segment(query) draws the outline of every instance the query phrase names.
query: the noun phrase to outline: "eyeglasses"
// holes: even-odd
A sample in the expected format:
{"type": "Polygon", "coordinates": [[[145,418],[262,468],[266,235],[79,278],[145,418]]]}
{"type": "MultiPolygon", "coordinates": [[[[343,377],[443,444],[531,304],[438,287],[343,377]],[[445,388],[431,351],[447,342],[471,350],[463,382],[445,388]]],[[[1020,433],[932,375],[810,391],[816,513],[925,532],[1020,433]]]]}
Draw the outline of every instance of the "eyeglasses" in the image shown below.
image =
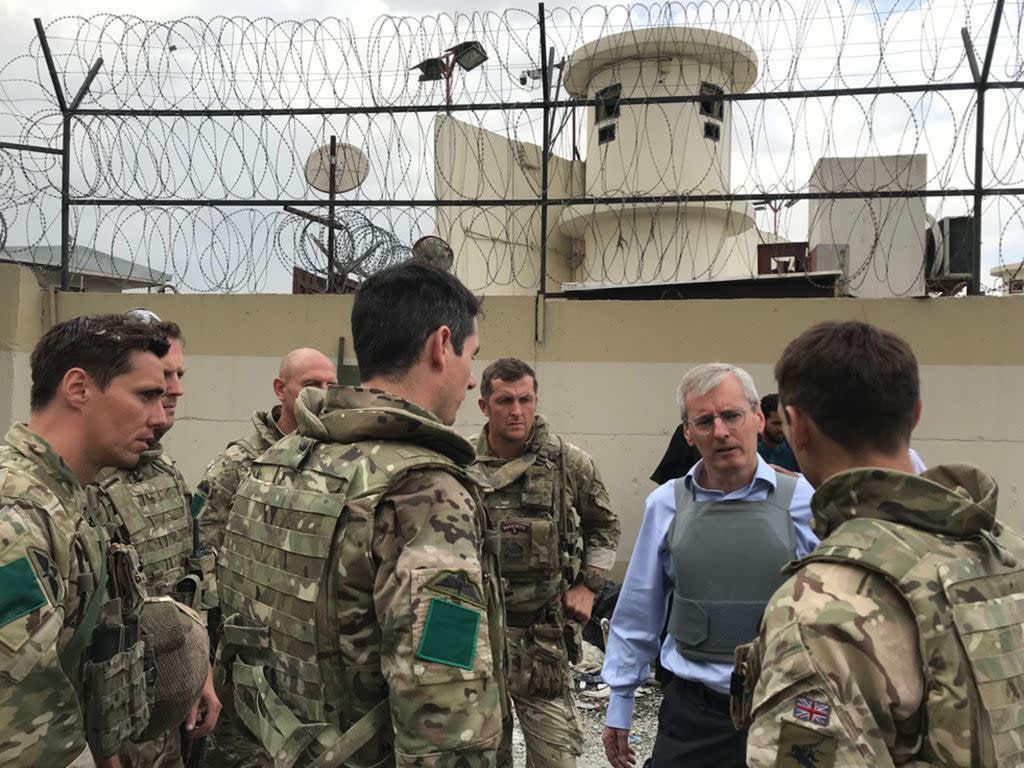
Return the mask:
{"type": "Polygon", "coordinates": [[[124,316],[136,321],[144,323],[158,323],[162,321],[155,313],[147,309],[139,307],[140,308],[133,308],[125,312],[124,316]]]}
{"type": "Polygon", "coordinates": [[[707,414],[697,418],[698,419],[688,421],[690,427],[700,434],[707,435],[713,433],[716,419],[720,419],[727,429],[732,430],[738,429],[743,425],[748,414],[753,412],[753,406],[745,410],[727,410],[717,414],[707,414]]]}

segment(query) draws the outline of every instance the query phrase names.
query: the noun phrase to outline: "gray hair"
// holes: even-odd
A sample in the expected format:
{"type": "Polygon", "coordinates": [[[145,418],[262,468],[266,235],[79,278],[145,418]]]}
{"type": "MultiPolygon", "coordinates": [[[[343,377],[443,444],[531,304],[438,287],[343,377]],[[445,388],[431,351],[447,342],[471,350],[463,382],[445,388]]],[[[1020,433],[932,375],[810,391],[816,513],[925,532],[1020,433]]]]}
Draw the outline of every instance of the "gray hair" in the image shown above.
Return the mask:
{"type": "Polygon", "coordinates": [[[688,371],[683,377],[677,389],[677,402],[680,408],[682,421],[686,421],[686,396],[692,394],[702,397],[718,386],[729,376],[735,376],[742,386],[746,398],[753,407],[759,405],[759,399],[753,379],[744,369],[734,365],[718,362],[713,362],[697,366],[688,371]]]}

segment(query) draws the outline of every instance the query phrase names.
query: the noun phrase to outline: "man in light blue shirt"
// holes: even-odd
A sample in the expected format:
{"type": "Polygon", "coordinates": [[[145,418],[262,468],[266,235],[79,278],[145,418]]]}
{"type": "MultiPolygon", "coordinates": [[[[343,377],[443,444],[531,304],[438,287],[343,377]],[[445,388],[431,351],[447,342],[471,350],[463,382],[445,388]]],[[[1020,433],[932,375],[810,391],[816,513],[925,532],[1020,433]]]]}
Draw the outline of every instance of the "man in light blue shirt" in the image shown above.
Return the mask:
{"type": "Polygon", "coordinates": [[[630,768],[636,760],[628,741],[635,689],[648,678],[650,661],[660,652],[661,665],[674,676],[665,686],[651,768],[745,766],[745,733],[734,731],[729,713],[729,693],[733,648],[755,637],[764,605],[784,579],[779,571],[786,562],[810,552],[818,542],[810,527],[810,500],[814,489],[801,477],[791,478],[776,472],[757,455],[757,438],[765,424],[752,378],[741,367],[710,362],[687,372],[679,386],[679,401],[686,440],[698,449],[702,458],[685,477],[665,483],[647,497],[644,517],[612,621],[602,675],[612,690],[603,738],[607,757],[614,768],[630,768]]]}

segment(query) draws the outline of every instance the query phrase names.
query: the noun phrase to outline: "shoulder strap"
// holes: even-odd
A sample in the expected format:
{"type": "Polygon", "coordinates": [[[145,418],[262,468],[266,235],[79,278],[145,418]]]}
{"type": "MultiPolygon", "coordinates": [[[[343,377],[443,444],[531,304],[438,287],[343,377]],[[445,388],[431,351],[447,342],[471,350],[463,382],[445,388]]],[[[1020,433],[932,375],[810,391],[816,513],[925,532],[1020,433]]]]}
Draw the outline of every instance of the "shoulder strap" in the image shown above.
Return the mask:
{"type": "Polygon", "coordinates": [[[674,530],[677,524],[677,521],[691,513],[695,501],[695,497],[692,489],[687,487],[685,481],[685,476],[673,480],[674,485],[675,509],[672,520],[666,532],[665,541],[667,542],[671,541],[674,530]]]}
{"type": "Polygon", "coordinates": [[[516,480],[530,468],[538,460],[538,454],[534,453],[524,453],[523,455],[506,463],[492,472],[487,473],[488,478],[495,488],[502,488],[510,484],[516,480]]]}
{"type": "Polygon", "coordinates": [[[773,491],[769,493],[768,500],[780,507],[788,512],[791,505],[792,501],[798,481],[798,479],[776,471],[776,485],[773,491]]]}

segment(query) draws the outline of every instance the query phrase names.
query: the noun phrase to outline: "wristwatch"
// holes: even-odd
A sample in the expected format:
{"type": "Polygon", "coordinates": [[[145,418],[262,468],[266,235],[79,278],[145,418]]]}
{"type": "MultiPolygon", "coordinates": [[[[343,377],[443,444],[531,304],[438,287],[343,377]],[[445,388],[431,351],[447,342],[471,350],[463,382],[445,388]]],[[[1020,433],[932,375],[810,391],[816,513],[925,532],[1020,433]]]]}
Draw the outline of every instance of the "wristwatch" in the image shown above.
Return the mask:
{"type": "Polygon", "coordinates": [[[595,594],[600,593],[608,581],[604,574],[586,570],[581,571],[576,583],[582,584],[595,594]]]}

